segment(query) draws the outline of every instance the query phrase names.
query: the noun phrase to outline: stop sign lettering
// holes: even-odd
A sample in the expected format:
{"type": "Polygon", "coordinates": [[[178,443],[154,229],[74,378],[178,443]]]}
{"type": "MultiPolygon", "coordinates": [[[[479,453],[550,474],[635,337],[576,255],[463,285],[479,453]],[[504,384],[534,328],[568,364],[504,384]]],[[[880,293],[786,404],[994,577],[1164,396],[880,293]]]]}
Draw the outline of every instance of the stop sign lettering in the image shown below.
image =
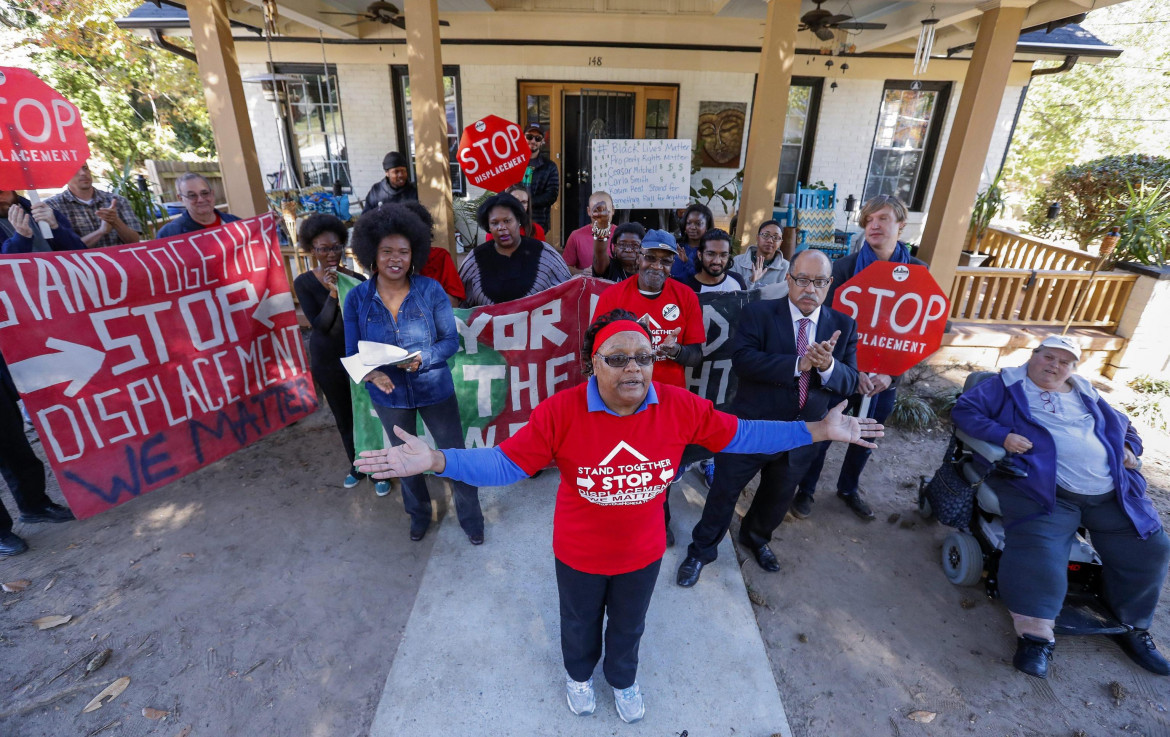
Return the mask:
{"type": "Polygon", "coordinates": [[[33,189],[65,186],[88,158],[89,148],[79,112],[76,107],[28,70],[11,67],[0,67],[0,189],[33,189]]]}
{"type": "Polygon", "coordinates": [[[925,266],[877,261],[844,283],[835,294],[833,308],[857,320],[858,335],[857,370],[894,376],[900,375],[937,350],[941,343],[949,310],[949,302],[925,266]]]}
{"type": "Polygon", "coordinates": [[[490,115],[464,128],[457,154],[460,167],[473,185],[495,192],[500,192],[522,180],[530,158],[530,152],[524,140],[523,132],[519,126],[494,115],[490,115]]]}

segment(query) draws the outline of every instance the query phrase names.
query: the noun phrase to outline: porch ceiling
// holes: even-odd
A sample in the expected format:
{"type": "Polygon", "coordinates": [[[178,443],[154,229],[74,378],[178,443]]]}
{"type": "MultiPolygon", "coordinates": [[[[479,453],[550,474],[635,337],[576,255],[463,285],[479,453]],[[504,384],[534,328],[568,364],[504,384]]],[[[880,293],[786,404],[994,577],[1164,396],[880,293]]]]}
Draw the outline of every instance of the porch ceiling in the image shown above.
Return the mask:
{"type": "MultiPolygon", "coordinates": [[[[544,41],[585,41],[597,38],[598,26],[613,28],[613,37],[629,38],[629,27],[623,27],[622,18],[639,18],[647,41],[659,42],[664,35],[681,44],[712,44],[753,46],[759,43],[762,30],[753,30],[753,21],[764,22],[765,0],[438,0],[439,15],[451,24],[440,31],[444,39],[465,41],[538,38],[544,41]],[[654,28],[644,25],[653,17],[654,28]]],[[[826,45],[807,30],[798,34],[798,48],[813,49],[841,44],[853,45],[855,52],[913,53],[922,20],[931,14],[940,19],[936,28],[935,55],[973,42],[978,30],[980,7],[992,4],[984,0],[824,0],[824,10],[852,16],[854,21],[886,24],[883,30],[837,31],[837,38],[826,45]]],[[[275,0],[280,16],[279,33],[291,37],[312,37],[320,33],[343,40],[402,38],[405,32],[395,26],[362,19],[372,0],[275,0]],[[353,13],[352,19],[336,13],[353,13]]],[[[1127,0],[1036,0],[1029,9],[1024,28],[1037,27],[1127,0]]],[[[262,27],[262,0],[228,0],[233,19],[252,27],[262,27]]],[[[816,8],[812,0],[802,0],[801,14],[816,8]]],[[[169,4],[184,7],[187,0],[163,0],[169,4]]],[[[1034,51],[1018,58],[1036,58],[1034,51]]],[[[1013,4],[1030,0],[1010,0],[1013,4]]]]}

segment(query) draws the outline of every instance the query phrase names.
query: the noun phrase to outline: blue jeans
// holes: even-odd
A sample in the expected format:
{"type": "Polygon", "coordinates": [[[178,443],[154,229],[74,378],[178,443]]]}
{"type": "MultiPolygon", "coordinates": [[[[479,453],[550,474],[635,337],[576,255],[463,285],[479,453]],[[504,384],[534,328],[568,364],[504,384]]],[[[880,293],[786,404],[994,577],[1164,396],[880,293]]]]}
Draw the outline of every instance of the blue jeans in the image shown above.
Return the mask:
{"type": "MultiPolygon", "coordinates": [[[[856,494],[859,487],[859,479],[873,450],[852,443],[847,448],[838,479],[837,486],[838,494],[856,494]]],[[[813,497],[831,441],[822,441],[817,456],[801,480],[799,486],[799,492],[809,497],[813,497]]],[[[892,386],[871,399],[868,416],[883,424],[893,410],[897,387],[892,386]]],[[[859,410],[862,397],[858,395],[849,398],[847,411],[855,413],[859,410]]]]}
{"type": "Polygon", "coordinates": [[[1137,534],[1132,522],[1121,507],[1114,492],[1101,495],[1080,495],[1058,488],[1054,512],[1048,515],[1036,500],[1010,489],[997,489],[1005,526],[1005,547],[999,565],[999,591],[1009,610],[1020,615],[1053,620],[1060,613],[1066,595],[1068,554],[1078,528],[1084,526],[1103,563],[1102,579],[1104,600],[1122,623],[1138,629],[1149,629],[1170,560],[1170,539],[1162,529],[1143,540],[1137,534]]]}
{"type": "MultiPolygon", "coordinates": [[[[394,432],[394,427],[399,426],[413,434],[417,427],[417,416],[421,416],[438,449],[465,448],[457,400],[454,394],[439,403],[415,408],[392,408],[377,404],[373,404],[393,447],[404,444],[394,432]]],[[[468,535],[483,534],[484,522],[478,496],[478,488],[460,481],[451,480],[456,511],[460,525],[468,535]]],[[[430,522],[431,514],[431,501],[424,474],[402,478],[403,499],[405,510],[413,520],[430,522]]]]}

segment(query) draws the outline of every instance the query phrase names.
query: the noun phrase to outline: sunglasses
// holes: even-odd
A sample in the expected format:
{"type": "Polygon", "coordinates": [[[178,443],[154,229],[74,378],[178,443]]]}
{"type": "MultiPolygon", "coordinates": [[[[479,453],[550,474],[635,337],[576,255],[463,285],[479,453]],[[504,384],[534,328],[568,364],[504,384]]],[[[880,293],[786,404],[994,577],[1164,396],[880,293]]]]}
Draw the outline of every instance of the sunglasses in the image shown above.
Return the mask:
{"type": "Polygon", "coordinates": [[[646,353],[638,354],[634,356],[623,354],[617,354],[605,355],[598,353],[594,356],[600,358],[610,367],[620,369],[626,367],[630,360],[634,360],[637,365],[641,367],[649,366],[655,362],[655,355],[646,353]]]}
{"type": "Polygon", "coordinates": [[[525,138],[529,141],[538,142],[543,142],[543,136],[536,134],[526,134],[525,138]]]}

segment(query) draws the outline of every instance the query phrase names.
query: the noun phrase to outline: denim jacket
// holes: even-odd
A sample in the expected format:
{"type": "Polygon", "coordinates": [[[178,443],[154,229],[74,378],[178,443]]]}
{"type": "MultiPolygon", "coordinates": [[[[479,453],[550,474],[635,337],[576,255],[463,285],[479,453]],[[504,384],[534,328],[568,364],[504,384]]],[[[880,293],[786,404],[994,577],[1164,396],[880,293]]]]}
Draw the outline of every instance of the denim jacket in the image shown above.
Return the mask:
{"type": "Polygon", "coordinates": [[[374,404],[401,409],[433,405],[454,395],[454,384],[447,360],[458,351],[458,336],[453,311],[445,292],[439,283],[427,277],[412,274],[410,278],[410,291],[402,303],[396,321],[377,294],[377,278],[372,278],[351,289],[344,300],[343,310],[347,356],[357,354],[359,340],[396,345],[410,352],[420,351],[421,366],[417,372],[410,373],[389,365],[377,368],[389,376],[395,387],[389,394],[367,381],[365,386],[374,404]]]}

